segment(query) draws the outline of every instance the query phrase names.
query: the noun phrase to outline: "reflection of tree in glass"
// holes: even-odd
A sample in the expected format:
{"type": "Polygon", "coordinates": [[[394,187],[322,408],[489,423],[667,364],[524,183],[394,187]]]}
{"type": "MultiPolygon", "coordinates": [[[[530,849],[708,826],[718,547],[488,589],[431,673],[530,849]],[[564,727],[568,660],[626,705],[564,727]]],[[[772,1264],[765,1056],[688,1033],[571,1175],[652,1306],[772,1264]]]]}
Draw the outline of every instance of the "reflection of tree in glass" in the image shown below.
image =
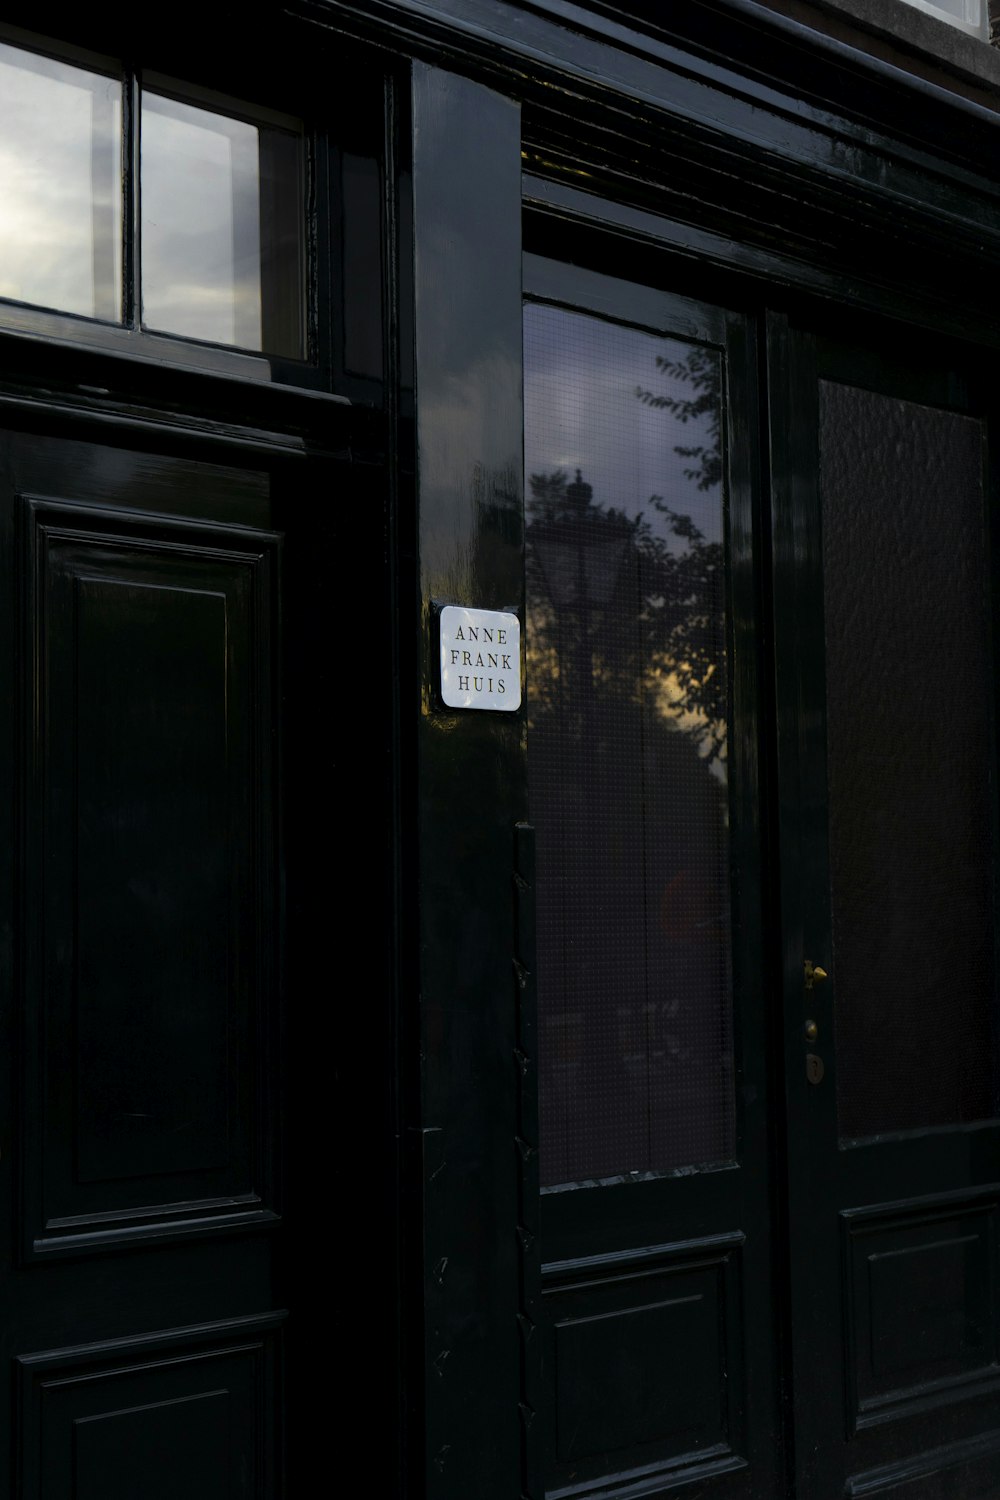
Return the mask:
{"type": "MultiPolygon", "coordinates": [[[[656,698],[664,715],[698,742],[703,755],[721,770],[726,746],[725,602],[723,546],[708,540],[691,516],[659,494],[650,496],[647,514],[629,518],[623,511],[598,501],[578,470],[573,483],[562,470],[530,475],[529,554],[555,613],[534,621],[538,658],[534,664],[545,676],[559,670],[559,655],[550,627],[570,623],[586,638],[575,654],[589,653],[588,675],[606,691],[656,698]],[[648,515],[657,511],[666,525],[654,528],[648,515]]],[[[680,424],[700,427],[704,440],[675,445],[674,451],[689,462],[683,476],[704,494],[722,485],[720,370],[716,352],[693,347],[680,359],[656,355],[656,368],[667,384],[662,392],[636,385],[635,394],[644,405],[669,412],[680,424]]]]}
{"type": "Polygon", "coordinates": [[[636,386],[636,395],[646,406],[670,411],[681,424],[706,417],[707,439],[706,443],[687,446],[679,445],[674,448],[680,456],[696,460],[696,466],[684,470],[686,477],[696,481],[699,490],[706,491],[718,485],[722,477],[722,461],[720,435],[720,391],[718,358],[715,352],[692,348],[682,360],[671,360],[663,356],[656,356],[656,368],[671,381],[690,387],[691,396],[672,393],[654,393],[640,386],[636,386]]]}
{"type": "MultiPolygon", "coordinates": [[[[529,588],[533,601],[549,600],[551,609],[534,609],[535,684],[543,699],[550,698],[552,675],[575,670],[566,660],[569,654],[604,696],[657,699],[663,713],[700,742],[707,757],[723,759],[726,734],[726,686],[722,660],[724,645],[723,546],[708,541],[689,516],[674,510],[660,495],[651,497],[650,506],[666,520],[667,535],[655,533],[646,515],[631,519],[618,509],[594,501],[580,474],[572,485],[563,471],[530,476],[529,566],[543,589],[529,588]],[[572,654],[567,649],[567,634],[576,636],[572,654]]],[[[700,460],[704,468],[711,460],[706,448],[700,460]]]]}
{"type": "MultiPolygon", "coordinates": [[[[662,424],[667,447],[671,417],[691,431],[666,495],[650,495],[634,517],[615,504],[616,494],[596,492],[580,470],[555,469],[529,475],[528,522],[529,777],[533,819],[538,831],[538,964],[542,1030],[540,1081],[544,1183],[646,1170],[660,1171],[726,1160],[732,1151],[731,1041],[729,1027],[729,919],[725,781],[726,691],[724,560],[722,543],[709,540],[677,491],[685,492],[695,515],[711,514],[716,496],[696,502],[694,493],[717,491],[722,519],[718,356],[692,349],[684,361],[656,360],[667,395],[636,389],[642,403],[670,414],[662,424]]],[[[592,473],[613,472],[611,455],[595,447],[592,473]]]]}

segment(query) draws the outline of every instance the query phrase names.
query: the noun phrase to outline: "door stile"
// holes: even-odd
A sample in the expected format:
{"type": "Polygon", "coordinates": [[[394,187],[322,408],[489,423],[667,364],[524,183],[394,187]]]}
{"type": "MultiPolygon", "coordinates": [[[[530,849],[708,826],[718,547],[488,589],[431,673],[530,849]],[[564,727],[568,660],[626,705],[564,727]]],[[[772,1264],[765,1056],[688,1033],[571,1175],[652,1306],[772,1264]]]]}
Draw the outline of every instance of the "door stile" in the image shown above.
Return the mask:
{"type": "Polygon", "coordinates": [[[839,1308],[832,1300],[821,1306],[823,1290],[840,1286],[837,1236],[824,1217],[833,1199],[836,1132],[831,979],[807,986],[806,963],[830,969],[829,899],[825,879],[827,865],[826,778],[823,732],[824,640],[821,551],[818,527],[816,344],[780,314],[767,315],[768,429],[772,511],[772,550],[779,890],[780,1008],[783,1041],[787,1212],[788,1403],[797,1494],[813,1500],[840,1492],[835,1469],[817,1436],[816,1412],[828,1415],[844,1407],[839,1308]],[[819,1326],[825,1330],[824,1347],[837,1355],[817,1359],[807,1331],[819,1326]],[[810,1056],[820,1058],[824,1076],[814,1084],[807,1070],[810,1056]],[[819,1029],[814,1041],[805,1029],[810,1021],[819,1029]]]}
{"type": "MultiPolygon", "coordinates": [[[[989,404],[984,421],[983,466],[983,486],[986,510],[985,523],[986,571],[988,594],[986,609],[990,625],[987,642],[988,676],[994,688],[987,705],[990,743],[993,749],[991,788],[991,807],[994,866],[993,870],[994,972],[1000,975],[1000,765],[1000,676],[997,669],[1000,664],[1000,498],[1000,409],[994,397],[989,404]]],[[[991,1035],[984,1040],[995,1056],[1000,1055],[1000,1008],[993,1007],[991,1035]]],[[[994,391],[992,365],[985,360],[980,377],[982,389],[994,391]]]]}
{"type": "Polygon", "coordinates": [[[764,403],[761,327],[747,315],[727,316],[726,427],[728,431],[729,502],[727,516],[727,569],[732,724],[731,849],[734,869],[733,932],[734,1027],[742,1170],[750,1175],[764,1163],[767,1180],[755,1190],[745,1185],[743,1210],[750,1230],[745,1247],[746,1286],[765,1292],[756,1308],[747,1307],[747,1429],[757,1445],[750,1493],[764,1497],[777,1492],[788,1467],[782,1448],[780,1334],[780,1214],[775,1211],[783,1196],[775,1104],[781,1080],[772,1063],[774,1026],[769,1001],[776,965],[770,935],[776,905],[771,876],[771,810],[768,717],[771,710],[765,598],[767,536],[762,454],[764,403]]]}
{"type": "Polygon", "coordinates": [[[440,669],[432,647],[434,609],[442,604],[522,613],[520,116],[517,102],[445,70],[418,64],[412,74],[414,317],[422,702],[415,746],[420,795],[414,826],[420,951],[420,1129],[422,1186],[420,1245],[412,1245],[423,1275],[422,1328],[415,1340],[424,1380],[414,1405],[423,1407],[422,1493],[432,1500],[505,1500],[520,1489],[522,1437],[519,1405],[521,1262],[517,1236],[519,1092],[513,974],[512,827],[525,814],[523,722],[520,713],[456,710],[439,703],[440,669]]]}

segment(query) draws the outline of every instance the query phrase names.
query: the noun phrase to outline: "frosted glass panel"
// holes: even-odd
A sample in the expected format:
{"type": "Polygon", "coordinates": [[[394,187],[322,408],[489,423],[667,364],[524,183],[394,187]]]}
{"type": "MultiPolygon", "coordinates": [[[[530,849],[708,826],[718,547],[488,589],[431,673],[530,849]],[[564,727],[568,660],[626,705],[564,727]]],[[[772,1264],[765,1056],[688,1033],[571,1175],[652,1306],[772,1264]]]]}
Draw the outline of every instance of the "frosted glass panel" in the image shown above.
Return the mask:
{"type": "Polygon", "coordinates": [[[121,241],[122,237],[122,86],[120,80],[0,43],[0,297],[93,318],[121,320],[122,311],[121,241]]]}
{"type": "Polygon", "coordinates": [[[847,1139],[982,1119],[997,1114],[991,684],[981,423],[966,416],[825,381],[820,386],[820,461],[827,666],[827,741],[836,1045],[840,1134],[847,1139]]]}

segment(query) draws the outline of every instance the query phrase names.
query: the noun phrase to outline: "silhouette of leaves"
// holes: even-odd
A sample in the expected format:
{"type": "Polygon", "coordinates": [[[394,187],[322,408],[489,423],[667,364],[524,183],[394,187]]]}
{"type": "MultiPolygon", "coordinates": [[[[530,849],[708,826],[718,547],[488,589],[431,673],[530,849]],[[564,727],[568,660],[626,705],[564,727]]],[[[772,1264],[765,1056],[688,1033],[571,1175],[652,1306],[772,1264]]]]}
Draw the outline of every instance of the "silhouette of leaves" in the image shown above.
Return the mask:
{"type": "Polygon", "coordinates": [[[690,389],[691,395],[676,392],[656,393],[637,385],[635,395],[648,407],[670,411],[682,425],[696,419],[707,418],[707,439],[705,443],[688,446],[677,445],[674,449],[680,456],[697,460],[692,466],[684,470],[685,476],[695,482],[699,490],[707,491],[720,483],[722,476],[721,430],[721,406],[717,355],[712,351],[692,347],[682,360],[673,360],[663,356],[656,356],[656,368],[673,383],[690,389]]]}

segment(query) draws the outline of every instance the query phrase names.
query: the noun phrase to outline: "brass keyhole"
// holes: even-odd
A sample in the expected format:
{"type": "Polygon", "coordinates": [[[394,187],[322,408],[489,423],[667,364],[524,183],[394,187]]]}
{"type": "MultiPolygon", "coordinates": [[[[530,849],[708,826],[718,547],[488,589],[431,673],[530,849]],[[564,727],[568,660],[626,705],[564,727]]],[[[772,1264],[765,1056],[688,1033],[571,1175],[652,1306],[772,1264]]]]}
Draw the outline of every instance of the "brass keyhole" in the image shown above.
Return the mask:
{"type": "Polygon", "coordinates": [[[809,1053],[806,1056],[806,1069],[808,1081],[813,1085],[817,1085],[823,1080],[825,1069],[822,1059],[817,1054],[809,1053]]]}

